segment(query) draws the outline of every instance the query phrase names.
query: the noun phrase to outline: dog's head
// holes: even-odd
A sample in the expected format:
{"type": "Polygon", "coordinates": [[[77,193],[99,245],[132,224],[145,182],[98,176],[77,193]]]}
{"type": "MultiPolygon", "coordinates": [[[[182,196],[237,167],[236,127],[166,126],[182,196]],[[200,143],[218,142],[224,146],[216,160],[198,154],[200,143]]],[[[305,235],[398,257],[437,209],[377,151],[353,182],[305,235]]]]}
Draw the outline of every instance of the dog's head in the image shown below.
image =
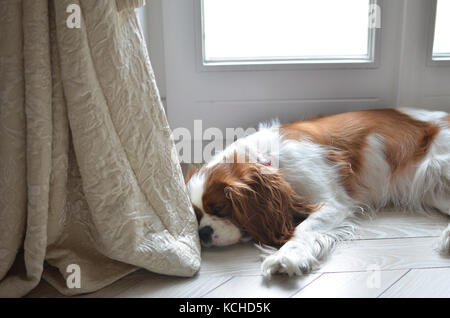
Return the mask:
{"type": "Polygon", "coordinates": [[[225,246],[252,239],[258,242],[274,246],[279,246],[285,243],[292,235],[296,225],[317,207],[308,203],[296,193],[280,174],[278,169],[259,163],[231,163],[221,162],[210,166],[205,166],[194,172],[188,177],[187,186],[192,203],[198,219],[200,240],[204,246],[225,246]]]}

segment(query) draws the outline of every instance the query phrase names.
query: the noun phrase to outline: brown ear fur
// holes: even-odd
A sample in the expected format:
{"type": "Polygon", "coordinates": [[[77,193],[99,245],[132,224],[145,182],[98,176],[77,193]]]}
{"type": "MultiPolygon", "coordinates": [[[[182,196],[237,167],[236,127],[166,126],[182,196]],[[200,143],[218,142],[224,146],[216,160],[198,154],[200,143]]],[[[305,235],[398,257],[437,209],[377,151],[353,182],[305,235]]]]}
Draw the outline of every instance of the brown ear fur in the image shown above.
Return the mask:
{"type": "Polygon", "coordinates": [[[240,175],[236,182],[232,182],[225,189],[225,193],[227,197],[231,202],[234,212],[232,217],[234,222],[238,224],[246,231],[257,241],[267,245],[280,246],[287,242],[293,234],[296,224],[295,215],[304,219],[318,207],[305,201],[305,200],[295,193],[288,183],[283,179],[276,169],[258,164],[244,163],[246,164],[235,164],[233,168],[241,170],[233,175],[240,175]]]}
{"type": "Polygon", "coordinates": [[[200,170],[201,166],[202,165],[193,166],[195,165],[190,164],[187,169],[187,172],[185,173],[184,180],[186,184],[187,184],[193,175],[200,170]]]}

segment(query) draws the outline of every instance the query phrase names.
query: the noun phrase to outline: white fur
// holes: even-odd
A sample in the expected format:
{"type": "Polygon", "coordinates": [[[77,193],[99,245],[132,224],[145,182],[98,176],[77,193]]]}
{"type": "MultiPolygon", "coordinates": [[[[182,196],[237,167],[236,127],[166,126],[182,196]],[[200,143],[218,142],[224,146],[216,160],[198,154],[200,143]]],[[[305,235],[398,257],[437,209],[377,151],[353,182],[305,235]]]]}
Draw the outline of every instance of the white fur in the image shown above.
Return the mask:
{"type": "Polygon", "coordinates": [[[357,200],[364,202],[372,209],[376,209],[387,205],[391,198],[390,192],[393,190],[389,188],[390,180],[390,167],[385,158],[385,147],[383,137],[377,134],[374,134],[367,137],[367,146],[365,151],[363,160],[367,168],[363,170],[360,176],[361,183],[368,187],[360,189],[357,200]]]}
{"type": "Polygon", "coordinates": [[[417,120],[435,123],[441,123],[444,118],[449,114],[443,111],[432,111],[420,109],[412,108],[399,108],[398,110],[403,113],[417,120]]]}
{"type": "Polygon", "coordinates": [[[204,209],[202,200],[204,189],[204,175],[200,173],[195,173],[191,178],[188,183],[187,186],[190,197],[192,204],[196,206],[203,211],[204,209]]]}
{"type": "Polygon", "coordinates": [[[327,148],[308,141],[302,141],[286,140],[281,143],[280,154],[280,167],[284,177],[298,193],[306,197],[311,201],[322,205],[320,209],[311,215],[297,227],[293,237],[277,251],[271,254],[269,249],[263,247],[262,250],[269,254],[265,259],[262,265],[262,272],[266,277],[277,272],[286,273],[290,275],[306,273],[312,270],[319,262],[325,256],[331,251],[337,241],[352,235],[355,224],[352,219],[353,215],[361,209],[347,194],[340,183],[339,166],[331,163],[327,159],[327,148]]]}
{"type": "MultiPolygon", "coordinates": [[[[390,182],[390,169],[384,154],[384,142],[382,137],[378,135],[368,136],[368,146],[364,155],[364,170],[361,174],[361,181],[368,188],[356,198],[352,199],[347,196],[338,182],[338,173],[331,164],[324,164],[324,150],[321,146],[309,144],[305,142],[289,142],[281,149],[280,166],[287,166],[286,179],[302,194],[307,193],[325,204],[320,210],[315,212],[297,227],[293,238],[277,251],[263,248],[264,252],[269,252],[262,265],[262,271],[265,277],[277,272],[297,275],[311,271],[333,247],[336,241],[350,235],[355,224],[352,220],[354,213],[365,207],[375,210],[390,204],[417,211],[424,211],[433,208],[450,215],[450,131],[442,120],[447,114],[443,112],[432,112],[421,110],[408,109],[402,111],[419,120],[426,120],[440,125],[441,129],[424,159],[405,173],[395,183],[390,182]]],[[[450,253],[450,225],[442,234],[438,248],[443,253],[450,253]]]]}
{"type": "Polygon", "coordinates": [[[241,230],[228,220],[204,213],[204,208],[202,200],[204,189],[204,180],[205,182],[204,174],[200,172],[193,175],[187,184],[188,190],[192,204],[194,205],[202,211],[202,217],[199,224],[199,229],[209,225],[213,230],[212,241],[206,244],[202,242],[203,245],[208,246],[214,245],[215,246],[224,246],[237,243],[242,240],[242,234],[241,230]]]}
{"type": "MultiPolygon", "coordinates": [[[[351,236],[356,225],[354,216],[361,211],[374,211],[389,204],[415,211],[426,211],[434,208],[450,215],[450,130],[443,119],[448,113],[411,109],[401,109],[401,111],[419,120],[432,122],[441,126],[441,130],[435,138],[425,158],[405,171],[391,183],[391,171],[385,157],[385,146],[382,136],[375,134],[368,137],[363,160],[363,170],[360,175],[362,183],[366,186],[366,190],[362,189],[357,197],[351,198],[347,193],[341,183],[338,165],[327,160],[328,148],[306,140],[302,141],[286,140],[279,133],[277,123],[274,127],[264,126],[254,134],[238,140],[213,159],[207,166],[214,165],[232,152],[247,149],[253,156],[279,163],[280,171],[296,192],[313,202],[321,204],[320,209],[311,215],[297,227],[293,237],[278,250],[263,246],[259,247],[266,255],[262,265],[262,272],[266,277],[278,272],[290,274],[302,274],[311,271],[331,250],[337,241],[351,236]],[[278,143],[278,148],[267,150],[267,144],[278,143]]],[[[443,252],[450,252],[450,224],[440,239],[439,249],[443,252]]],[[[235,231],[225,225],[222,233],[230,232],[230,243],[239,241],[235,231]]],[[[219,228],[218,221],[207,218],[203,223],[219,228]]],[[[195,192],[191,196],[194,202],[198,196],[195,192]]]]}
{"type": "Polygon", "coordinates": [[[234,244],[239,242],[242,237],[242,233],[240,229],[227,219],[214,216],[204,213],[200,221],[199,227],[200,229],[206,226],[210,226],[213,230],[212,241],[208,244],[202,243],[206,246],[225,246],[234,244]]]}

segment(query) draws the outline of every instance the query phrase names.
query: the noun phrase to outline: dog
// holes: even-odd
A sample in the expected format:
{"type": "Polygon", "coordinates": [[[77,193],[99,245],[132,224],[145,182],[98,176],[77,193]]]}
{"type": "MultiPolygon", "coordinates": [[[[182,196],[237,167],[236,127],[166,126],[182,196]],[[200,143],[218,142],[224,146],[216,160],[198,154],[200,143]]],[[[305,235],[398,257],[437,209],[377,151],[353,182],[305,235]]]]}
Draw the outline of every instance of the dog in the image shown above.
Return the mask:
{"type": "MultiPolygon", "coordinates": [[[[186,177],[187,188],[199,225],[199,237],[203,246],[224,246],[251,240],[257,241],[266,255],[262,263],[262,275],[267,276],[277,273],[302,275],[311,272],[332,249],[338,241],[353,235],[358,214],[376,211],[387,206],[426,212],[434,209],[450,216],[450,115],[446,112],[415,109],[377,109],[317,117],[307,120],[281,125],[277,122],[260,126],[257,132],[239,139],[214,156],[211,161],[186,177]]],[[[439,242],[439,250],[444,253],[450,252],[450,224],[443,233],[439,242]]]]}

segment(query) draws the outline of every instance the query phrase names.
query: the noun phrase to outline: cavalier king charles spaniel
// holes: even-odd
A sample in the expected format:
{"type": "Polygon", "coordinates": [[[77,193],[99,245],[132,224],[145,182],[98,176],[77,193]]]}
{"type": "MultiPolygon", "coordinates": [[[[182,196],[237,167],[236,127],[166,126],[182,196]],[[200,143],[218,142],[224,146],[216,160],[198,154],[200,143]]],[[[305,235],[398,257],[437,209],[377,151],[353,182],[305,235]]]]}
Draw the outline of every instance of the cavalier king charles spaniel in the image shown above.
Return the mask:
{"type": "MultiPolygon", "coordinates": [[[[208,163],[187,177],[187,187],[199,225],[199,236],[203,246],[223,246],[254,239],[267,254],[262,264],[262,273],[266,276],[276,273],[282,273],[302,275],[311,271],[339,240],[348,237],[354,232],[356,215],[361,212],[375,211],[388,205],[415,211],[437,210],[450,215],[450,116],[447,112],[412,109],[384,109],[351,112],[328,116],[321,116],[305,121],[299,121],[283,125],[276,123],[260,127],[256,133],[239,139],[218,154],[208,163]]],[[[450,224],[443,233],[438,248],[443,252],[450,252],[450,224]]]]}

